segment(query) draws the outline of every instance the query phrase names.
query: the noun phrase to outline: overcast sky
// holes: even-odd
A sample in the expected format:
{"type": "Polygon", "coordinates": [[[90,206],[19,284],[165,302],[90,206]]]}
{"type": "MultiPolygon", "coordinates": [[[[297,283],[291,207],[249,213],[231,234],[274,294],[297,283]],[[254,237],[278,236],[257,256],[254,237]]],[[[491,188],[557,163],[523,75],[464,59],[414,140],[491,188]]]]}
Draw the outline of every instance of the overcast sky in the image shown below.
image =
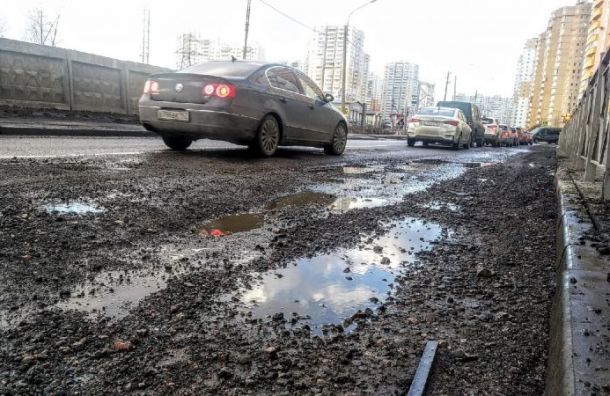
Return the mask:
{"type": "MultiPolygon", "coordinates": [[[[537,35],[545,29],[551,12],[562,6],[574,4],[577,0],[379,0],[354,14],[350,23],[365,32],[365,50],[371,55],[372,71],[381,73],[386,62],[404,60],[420,64],[420,78],[437,84],[436,97],[442,96],[446,72],[450,70],[458,76],[457,92],[511,95],[517,58],[526,39],[537,35]]],[[[40,6],[52,13],[61,13],[58,37],[59,46],[126,60],[138,61],[141,50],[143,9],[148,6],[151,11],[151,64],[175,68],[177,38],[180,33],[190,31],[200,32],[203,37],[223,40],[240,46],[243,41],[246,0],[43,0],[2,0],[0,16],[9,29],[3,35],[8,38],[23,39],[28,10],[40,6]]],[[[311,31],[279,14],[257,0],[252,0],[251,27],[250,38],[264,48],[267,60],[274,61],[303,60],[311,31]]],[[[264,0],[309,26],[332,24],[343,25],[350,11],[366,0],[264,0]]]]}

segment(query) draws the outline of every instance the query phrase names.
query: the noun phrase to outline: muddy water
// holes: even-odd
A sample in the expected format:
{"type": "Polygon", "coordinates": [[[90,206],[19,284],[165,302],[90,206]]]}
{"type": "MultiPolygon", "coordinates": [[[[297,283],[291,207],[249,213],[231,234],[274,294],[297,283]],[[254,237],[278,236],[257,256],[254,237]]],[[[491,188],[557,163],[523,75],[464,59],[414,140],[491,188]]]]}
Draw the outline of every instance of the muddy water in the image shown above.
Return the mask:
{"type": "Polygon", "coordinates": [[[394,278],[415,261],[415,253],[430,249],[432,241],[448,237],[447,230],[443,230],[439,224],[428,223],[412,218],[408,218],[392,225],[388,233],[374,239],[370,244],[366,237],[358,247],[350,249],[342,249],[332,253],[298,260],[284,269],[264,274],[259,282],[249,290],[241,290],[240,297],[242,302],[251,312],[254,318],[268,319],[281,312],[288,321],[287,326],[309,326],[314,334],[322,334],[324,325],[345,324],[347,332],[351,329],[344,321],[359,311],[363,311],[368,308],[374,309],[377,304],[384,301],[392,294],[394,278]]]}
{"type": "Polygon", "coordinates": [[[204,225],[199,231],[199,235],[212,235],[216,236],[227,235],[236,233],[249,231],[260,228],[264,225],[264,214],[260,213],[247,213],[245,214],[238,214],[225,216],[204,225]]]}
{"type": "Polygon", "coordinates": [[[166,287],[170,274],[160,271],[154,271],[148,274],[138,271],[104,271],[99,274],[91,281],[74,290],[73,297],[57,304],[58,308],[69,310],[73,309],[93,314],[102,314],[108,317],[117,319],[126,316],[131,308],[148,295],[166,287]]]}
{"type": "Polygon", "coordinates": [[[321,205],[326,206],[332,204],[335,199],[332,195],[309,191],[305,191],[294,194],[281,197],[271,202],[267,207],[267,209],[271,210],[287,208],[287,207],[294,206],[300,207],[310,205],[321,205]]]}

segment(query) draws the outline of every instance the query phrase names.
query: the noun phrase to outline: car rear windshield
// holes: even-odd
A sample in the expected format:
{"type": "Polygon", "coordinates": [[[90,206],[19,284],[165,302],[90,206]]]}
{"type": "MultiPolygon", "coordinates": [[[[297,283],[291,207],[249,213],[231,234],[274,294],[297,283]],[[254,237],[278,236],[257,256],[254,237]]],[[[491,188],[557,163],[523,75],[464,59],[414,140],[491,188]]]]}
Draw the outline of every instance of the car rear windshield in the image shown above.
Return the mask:
{"type": "Polygon", "coordinates": [[[437,106],[442,107],[456,108],[462,110],[465,115],[470,119],[472,116],[472,107],[471,103],[466,102],[448,101],[442,101],[437,103],[437,106]]]}
{"type": "Polygon", "coordinates": [[[178,72],[181,73],[200,74],[228,78],[247,78],[254,72],[259,69],[262,65],[254,63],[235,61],[237,62],[230,62],[219,61],[215,62],[208,62],[191,66],[178,72]]]}
{"type": "Polygon", "coordinates": [[[439,108],[425,108],[416,114],[421,115],[428,115],[439,116],[450,117],[454,117],[455,113],[455,109],[439,108]]]}
{"type": "Polygon", "coordinates": [[[489,118],[483,118],[481,120],[483,125],[484,124],[493,124],[495,123],[493,119],[489,118]]]}
{"type": "Polygon", "coordinates": [[[508,131],[509,127],[508,129],[508,126],[504,125],[500,125],[500,129],[503,131],[508,131]]]}

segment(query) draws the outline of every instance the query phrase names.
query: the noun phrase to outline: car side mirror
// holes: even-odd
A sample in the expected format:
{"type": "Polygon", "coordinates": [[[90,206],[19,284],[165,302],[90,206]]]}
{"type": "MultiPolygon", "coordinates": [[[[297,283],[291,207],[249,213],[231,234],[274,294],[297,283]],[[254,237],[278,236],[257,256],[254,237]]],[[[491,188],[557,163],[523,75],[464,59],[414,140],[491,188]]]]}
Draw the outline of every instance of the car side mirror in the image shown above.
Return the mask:
{"type": "Polygon", "coordinates": [[[334,96],[332,94],[328,93],[327,92],[324,96],[324,101],[327,103],[333,102],[334,100],[334,96]]]}

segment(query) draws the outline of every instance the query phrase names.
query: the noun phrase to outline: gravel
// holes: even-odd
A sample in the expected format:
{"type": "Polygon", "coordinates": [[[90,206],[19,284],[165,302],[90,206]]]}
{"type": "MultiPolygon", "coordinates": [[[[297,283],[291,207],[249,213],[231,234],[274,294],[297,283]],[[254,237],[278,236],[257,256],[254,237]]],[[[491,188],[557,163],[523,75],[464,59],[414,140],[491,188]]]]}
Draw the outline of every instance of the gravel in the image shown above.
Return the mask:
{"type": "MultiPolygon", "coordinates": [[[[543,394],[554,271],[556,207],[553,183],[554,151],[538,145],[504,162],[482,167],[470,164],[464,175],[432,185],[427,190],[410,194],[396,204],[335,213],[322,201],[310,205],[267,208],[277,197],[336,181],[337,197],[350,182],[367,183],[384,195],[383,181],[387,172],[401,172],[406,179],[418,175],[418,167],[446,165],[445,161],[410,163],[399,158],[376,158],[376,172],[344,175],[341,160],[308,153],[308,164],[287,154],[271,160],[256,160],[242,153],[204,155],[158,153],[133,157],[1,161],[0,256],[0,335],[5,342],[0,351],[0,394],[75,393],[100,394],[148,393],[155,394],[403,394],[407,391],[427,340],[440,340],[427,394],[543,394]],[[363,245],[375,251],[386,265],[395,260],[375,242],[389,230],[388,222],[414,217],[442,226],[448,235],[416,255],[415,263],[402,266],[387,297],[345,319],[356,326],[350,331],[342,324],[329,325],[322,336],[313,335],[306,324],[292,328],[290,316],[279,313],[268,318],[253,318],[238,297],[240,290],[251,288],[265,274],[285,268],[298,259],[363,245]],[[108,317],[103,310],[66,309],[61,305],[86,296],[83,288],[102,298],[120,294],[120,288],[146,274],[159,287],[128,307],[123,316],[108,317]],[[264,226],[253,231],[217,237],[199,234],[204,225],[226,214],[264,213],[264,226]],[[90,204],[103,212],[78,214],[48,212],[44,206],[69,201],[90,204]],[[110,270],[122,275],[107,281],[100,281],[110,270]]],[[[367,165],[354,160],[353,166],[367,165]]]]}

